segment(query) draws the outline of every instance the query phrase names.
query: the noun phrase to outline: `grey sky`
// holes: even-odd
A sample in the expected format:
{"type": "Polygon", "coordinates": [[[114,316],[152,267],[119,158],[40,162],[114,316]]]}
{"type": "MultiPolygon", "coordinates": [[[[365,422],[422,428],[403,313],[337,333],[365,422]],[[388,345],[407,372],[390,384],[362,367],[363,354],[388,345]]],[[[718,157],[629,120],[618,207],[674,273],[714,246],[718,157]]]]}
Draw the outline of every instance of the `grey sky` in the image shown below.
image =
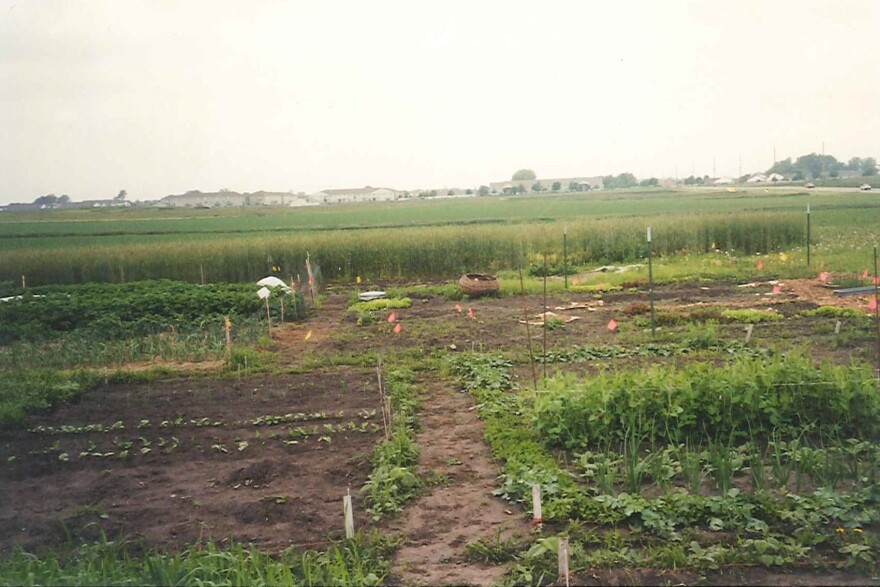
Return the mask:
{"type": "Polygon", "coordinates": [[[541,177],[632,172],[641,177],[712,173],[714,155],[718,175],[738,174],[741,155],[743,173],[769,167],[775,145],[779,159],[825,149],[840,158],[880,155],[880,2],[788,0],[598,2],[352,1],[144,1],[0,0],[0,203],[31,200],[46,193],[67,193],[74,199],[111,197],[124,187],[133,199],[150,199],[194,189],[313,191],[322,188],[377,185],[399,188],[473,186],[507,178],[519,167],[532,167],[541,177]]]}

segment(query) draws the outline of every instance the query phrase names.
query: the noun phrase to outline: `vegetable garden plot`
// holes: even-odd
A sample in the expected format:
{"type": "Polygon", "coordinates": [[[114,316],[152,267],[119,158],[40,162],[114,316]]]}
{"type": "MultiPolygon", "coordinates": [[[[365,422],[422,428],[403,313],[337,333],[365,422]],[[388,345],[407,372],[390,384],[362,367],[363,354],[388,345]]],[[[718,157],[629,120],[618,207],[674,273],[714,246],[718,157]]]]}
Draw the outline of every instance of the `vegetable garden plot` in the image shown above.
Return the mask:
{"type": "Polygon", "coordinates": [[[362,527],[367,519],[359,492],[370,472],[369,456],[382,432],[373,372],[339,369],[331,373],[319,372],[300,376],[252,377],[239,380],[179,380],[149,385],[113,386],[89,392],[78,405],[64,407],[51,415],[31,420],[27,429],[0,433],[0,467],[4,481],[0,503],[0,549],[8,552],[14,544],[32,548],[60,545],[69,537],[97,539],[103,530],[109,539],[138,533],[157,546],[180,545],[210,536],[217,540],[231,537],[241,543],[253,542],[264,549],[275,550],[294,544],[316,547],[343,535],[340,500],[350,486],[354,494],[356,526],[362,527]]]}

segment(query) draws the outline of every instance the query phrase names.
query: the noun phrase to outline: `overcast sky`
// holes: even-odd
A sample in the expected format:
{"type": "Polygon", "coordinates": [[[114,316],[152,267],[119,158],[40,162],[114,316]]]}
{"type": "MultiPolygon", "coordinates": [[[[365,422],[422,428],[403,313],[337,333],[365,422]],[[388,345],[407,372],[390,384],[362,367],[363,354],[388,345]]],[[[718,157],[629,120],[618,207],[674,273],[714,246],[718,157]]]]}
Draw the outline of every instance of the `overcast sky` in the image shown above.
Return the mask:
{"type": "Polygon", "coordinates": [[[540,177],[634,173],[639,177],[713,174],[736,175],[757,170],[771,166],[775,146],[778,159],[823,150],[840,158],[880,155],[880,3],[875,0],[825,1],[804,0],[495,2],[463,1],[260,1],[0,0],[0,202],[29,201],[45,193],[69,194],[73,200],[111,197],[124,188],[132,199],[152,199],[193,189],[304,191],[370,185],[404,189],[472,186],[505,179],[522,166],[534,169],[540,177]]]}

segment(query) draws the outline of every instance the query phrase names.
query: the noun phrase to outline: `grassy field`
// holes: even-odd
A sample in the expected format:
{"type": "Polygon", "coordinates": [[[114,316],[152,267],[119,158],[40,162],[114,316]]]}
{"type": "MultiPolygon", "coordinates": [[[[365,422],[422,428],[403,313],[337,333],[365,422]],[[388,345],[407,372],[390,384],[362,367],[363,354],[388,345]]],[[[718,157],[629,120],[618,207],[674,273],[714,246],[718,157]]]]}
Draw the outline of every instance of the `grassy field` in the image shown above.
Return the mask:
{"type": "Polygon", "coordinates": [[[721,250],[738,256],[804,249],[806,231],[805,205],[812,207],[814,253],[825,255],[842,269],[854,271],[865,262],[849,258],[874,242],[880,206],[872,193],[790,192],[779,188],[730,192],[715,190],[657,190],[520,197],[495,197],[318,207],[306,209],[190,210],[136,209],[20,213],[0,215],[0,281],[18,282],[23,274],[31,284],[134,281],[161,278],[231,282],[256,279],[276,265],[287,278],[304,274],[305,257],[309,254],[326,279],[353,279],[357,275],[373,280],[433,278],[450,279],[465,271],[496,271],[528,265],[529,257],[542,252],[562,255],[562,233],[567,230],[569,261],[581,265],[637,261],[646,257],[645,226],[653,226],[655,255],[667,257],[721,250]]]}

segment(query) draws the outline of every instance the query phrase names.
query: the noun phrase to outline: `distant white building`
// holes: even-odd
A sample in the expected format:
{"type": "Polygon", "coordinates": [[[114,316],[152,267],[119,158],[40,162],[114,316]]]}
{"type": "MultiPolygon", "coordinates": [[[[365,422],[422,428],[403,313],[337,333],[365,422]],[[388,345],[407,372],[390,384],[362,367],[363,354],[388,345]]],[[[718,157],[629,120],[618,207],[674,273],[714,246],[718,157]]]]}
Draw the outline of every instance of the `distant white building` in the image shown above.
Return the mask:
{"type": "Polygon", "coordinates": [[[755,174],[747,180],[747,183],[763,183],[767,181],[767,177],[765,175],[761,174],[755,174]]]}
{"type": "Polygon", "coordinates": [[[324,203],[328,204],[379,201],[389,201],[397,199],[402,195],[402,192],[388,188],[367,186],[362,188],[328,189],[322,190],[309,195],[309,200],[314,203],[324,203]]]}
{"type": "Polygon", "coordinates": [[[727,177],[724,177],[717,179],[713,182],[715,186],[716,185],[726,185],[733,184],[734,180],[731,178],[727,177]]]}
{"type": "Polygon", "coordinates": [[[157,205],[163,207],[235,207],[258,206],[284,206],[288,207],[307,206],[312,204],[305,197],[290,193],[261,191],[243,194],[230,191],[225,191],[206,193],[198,191],[190,191],[180,195],[170,195],[161,199],[157,205]]]}
{"type": "Polygon", "coordinates": [[[524,190],[531,193],[533,187],[539,183],[541,187],[541,191],[545,192],[549,192],[553,191],[553,185],[559,183],[559,192],[577,192],[601,189],[603,188],[603,179],[600,175],[593,177],[544,178],[528,180],[512,180],[500,182],[490,182],[489,187],[491,192],[503,194],[511,194],[517,191],[524,190]]]}

